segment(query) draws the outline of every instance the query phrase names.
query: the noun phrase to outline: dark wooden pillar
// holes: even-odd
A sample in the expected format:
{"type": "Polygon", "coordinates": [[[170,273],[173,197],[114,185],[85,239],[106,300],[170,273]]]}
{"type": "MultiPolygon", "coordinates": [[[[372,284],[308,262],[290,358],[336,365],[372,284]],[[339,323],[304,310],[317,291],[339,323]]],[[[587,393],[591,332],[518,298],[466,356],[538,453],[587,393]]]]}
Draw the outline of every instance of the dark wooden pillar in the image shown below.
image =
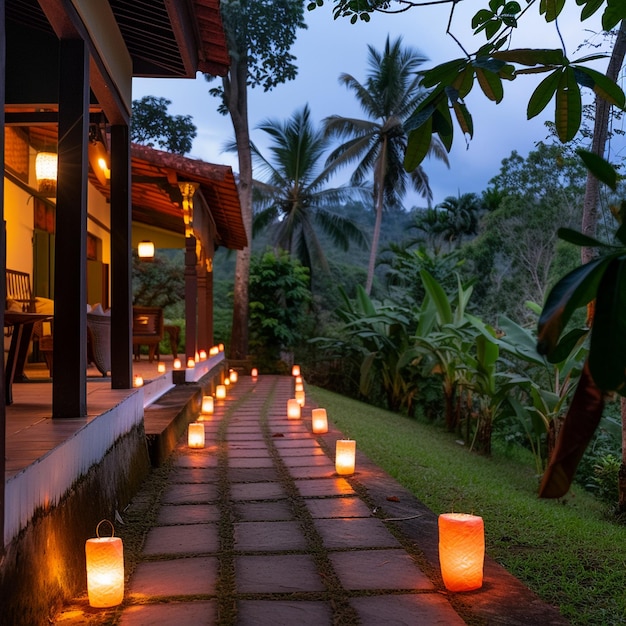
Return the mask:
{"type": "Polygon", "coordinates": [[[132,217],[130,187],[131,171],[130,142],[128,125],[112,125],[111,130],[111,297],[112,302],[111,315],[111,384],[113,389],[128,389],[132,387],[132,284],[131,273],[132,263],[131,240],[131,221],[132,217]]]}
{"type": "Polygon", "coordinates": [[[204,349],[208,352],[212,344],[208,338],[208,319],[210,311],[209,303],[207,301],[207,273],[205,268],[199,263],[197,281],[198,293],[198,318],[197,341],[198,349],[204,349]]]}
{"type": "Polygon", "coordinates": [[[196,238],[193,236],[186,237],[185,264],[184,274],[185,278],[185,352],[186,358],[195,358],[195,354],[197,349],[197,295],[198,291],[196,243],[196,238]]]}
{"type": "Polygon", "coordinates": [[[55,309],[53,359],[56,364],[52,387],[52,418],[78,418],[87,415],[86,396],[86,336],[86,244],[87,222],[87,156],[89,109],[89,57],[84,40],[60,40],[58,159],[55,255],[55,309]]]}
{"type": "MultiPolygon", "coordinates": [[[[4,554],[5,486],[6,450],[6,415],[5,392],[4,358],[0,362],[0,547],[0,555],[4,554]]],[[[5,98],[6,55],[5,0],[0,0],[0,116],[1,120],[0,137],[0,161],[2,165],[2,172],[4,172],[4,120],[5,98]]],[[[1,227],[0,234],[0,298],[6,303],[6,224],[4,220],[4,176],[0,176],[0,223],[1,227]]],[[[4,307],[0,307],[0,320],[4,329],[4,307]]]]}

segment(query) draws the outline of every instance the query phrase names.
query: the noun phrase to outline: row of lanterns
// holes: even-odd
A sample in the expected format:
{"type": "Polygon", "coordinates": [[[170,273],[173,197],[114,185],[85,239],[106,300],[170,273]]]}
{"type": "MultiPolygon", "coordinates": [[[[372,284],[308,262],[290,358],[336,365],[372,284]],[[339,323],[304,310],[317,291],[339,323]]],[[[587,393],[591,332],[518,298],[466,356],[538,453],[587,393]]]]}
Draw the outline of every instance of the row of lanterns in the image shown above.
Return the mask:
{"type": "MultiPolygon", "coordinates": [[[[442,579],[446,588],[454,592],[471,591],[482,587],[485,548],[483,519],[478,516],[459,513],[440,514],[438,520],[439,542],[439,555],[442,579]]],[[[123,601],[124,584],[123,548],[121,539],[114,536],[113,524],[104,519],[96,528],[96,538],[88,539],[85,546],[87,569],[87,585],[90,606],[100,608],[116,606],[123,601]],[[112,533],[111,537],[99,537],[100,525],[105,522],[111,524],[112,533]]],[[[352,475],[355,471],[356,441],[349,439],[336,440],[335,465],[336,473],[340,475],[352,475]]],[[[238,377],[236,370],[230,370],[222,384],[216,386],[215,397],[206,394],[202,399],[201,414],[206,417],[213,414],[216,400],[226,399],[228,385],[237,383],[238,377]]],[[[205,448],[205,432],[203,420],[188,424],[188,447],[194,449],[205,448]]],[[[312,412],[312,431],[316,434],[328,433],[328,421],[326,408],[314,408],[312,412]]],[[[301,403],[295,398],[289,399],[287,409],[288,419],[299,419],[304,401],[303,395],[301,403]]],[[[299,391],[298,385],[302,385],[301,393],[305,394],[299,368],[294,367],[295,391],[299,391]]],[[[259,375],[255,367],[251,373],[254,379],[259,375]]]]}

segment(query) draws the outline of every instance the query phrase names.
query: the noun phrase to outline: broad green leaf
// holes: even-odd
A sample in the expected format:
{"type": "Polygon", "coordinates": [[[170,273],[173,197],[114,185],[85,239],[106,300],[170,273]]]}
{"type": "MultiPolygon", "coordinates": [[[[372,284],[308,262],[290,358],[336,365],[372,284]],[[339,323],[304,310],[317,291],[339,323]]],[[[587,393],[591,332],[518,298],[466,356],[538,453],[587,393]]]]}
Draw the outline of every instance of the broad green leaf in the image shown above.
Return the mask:
{"type": "Polygon", "coordinates": [[[447,151],[450,152],[453,140],[453,126],[450,111],[446,102],[444,99],[433,114],[433,118],[432,133],[437,133],[447,151]]]}
{"type": "Polygon", "coordinates": [[[608,0],[605,10],[602,16],[602,27],[607,32],[615,28],[620,21],[626,19],[626,5],[624,5],[623,0],[608,0]]]}
{"type": "Polygon", "coordinates": [[[419,128],[409,131],[404,161],[404,166],[407,172],[411,172],[423,161],[427,154],[431,143],[432,135],[432,126],[433,122],[431,115],[419,128]]]}
{"type": "Polygon", "coordinates": [[[597,295],[590,341],[589,360],[590,371],[596,385],[605,392],[618,391],[623,394],[626,380],[626,314],[626,259],[622,257],[613,260],[608,266],[602,276],[597,295]]]}
{"type": "Polygon", "coordinates": [[[426,270],[422,268],[420,275],[426,291],[436,307],[440,324],[450,324],[454,321],[449,299],[447,295],[436,279],[426,270]]]}
{"type": "Polygon", "coordinates": [[[490,0],[489,2],[489,6],[491,10],[496,14],[497,10],[505,4],[505,0],[490,0]]]}
{"type": "Polygon", "coordinates": [[[562,227],[557,230],[558,237],[564,241],[582,247],[606,247],[607,244],[589,236],[569,228],[562,227]]]}
{"type": "Polygon", "coordinates": [[[573,139],[580,127],[582,116],[582,103],[580,91],[573,68],[568,67],[561,75],[556,94],[555,123],[558,137],[563,144],[573,139]]]}
{"type": "Polygon", "coordinates": [[[488,70],[483,70],[480,68],[476,68],[476,76],[483,92],[487,98],[498,103],[503,99],[503,89],[500,77],[496,74],[488,70]]]}
{"type": "Polygon", "coordinates": [[[495,19],[490,21],[485,24],[485,32],[487,39],[493,38],[500,29],[502,23],[500,19],[495,19]]]}
{"type": "Polygon", "coordinates": [[[616,169],[606,160],[595,153],[581,149],[576,151],[587,168],[599,181],[605,184],[615,191],[617,187],[618,177],[616,169]]]}
{"type": "Polygon", "coordinates": [[[458,93],[458,97],[462,99],[466,97],[472,89],[474,82],[474,68],[468,64],[458,75],[456,79],[452,82],[452,87],[456,89],[458,93]]]}
{"type": "Polygon", "coordinates": [[[476,13],[472,19],[471,26],[475,29],[484,24],[488,21],[493,17],[493,12],[489,11],[486,9],[481,9],[476,13]]]}
{"type": "Polygon", "coordinates": [[[566,64],[567,60],[562,51],[558,49],[539,49],[522,48],[510,50],[500,51],[492,53],[492,57],[508,62],[529,66],[539,65],[558,66],[562,66],[566,64]]]}
{"type": "Polygon", "coordinates": [[[527,106],[527,119],[531,119],[543,111],[553,97],[559,84],[561,74],[561,70],[556,70],[544,79],[540,83],[532,94],[527,106]]]}
{"type": "Polygon", "coordinates": [[[500,339],[501,346],[509,352],[513,353],[531,363],[538,365],[544,365],[545,361],[543,357],[538,354],[536,346],[536,338],[532,333],[504,315],[501,315],[498,320],[498,325],[505,335],[500,339]]]}
{"type": "Polygon", "coordinates": [[[551,22],[557,19],[561,12],[565,4],[565,0],[541,0],[540,5],[540,14],[545,14],[545,18],[547,22],[551,22]]]}
{"type": "Polygon", "coordinates": [[[541,354],[550,355],[556,346],[562,331],[576,309],[586,305],[596,297],[599,285],[603,274],[613,257],[608,256],[596,259],[574,269],[558,281],[550,291],[548,295],[538,322],[537,350],[541,354]]]}
{"type": "Polygon", "coordinates": [[[505,4],[503,10],[503,14],[513,15],[521,12],[521,7],[519,3],[515,1],[510,1],[505,4]]]}
{"type": "Polygon", "coordinates": [[[473,136],[473,121],[471,115],[468,110],[465,104],[457,101],[453,104],[453,108],[458,122],[464,134],[468,134],[471,139],[473,136]]]}
{"type": "Polygon", "coordinates": [[[579,346],[582,340],[587,336],[589,331],[586,329],[573,329],[562,338],[551,353],[548,359],[549,363],[558,364],[567,360],[575,349],[579,346]]]}
{"type": "Polygon", "coordinates": [[[597,71],[587,67],[575,65],[577,79],[579,83],[589,87],[599,96],[611,104],[623,109],[625,104],[625,98],[624,93],[620,87],[613,81],[605,75],[597,71]],[[591,84],[586,83],[581,80],[580,73],[590,80],[591,84]]]}
{"type": "Polygon", "coordinates": [[[424,73],[421,83],[424,87],[429,88],[433,87],[438,83],[448,84],[452,83],[457,74],[469,63],[466,57],[449,61],[434,67],[424,73]]]}
{"type": "Polygon", "coordinates": [[[604,4],[604,0],[577,0],[577,4],[581,5],[581,3],[585,5],[581,13],[581,22],[587,19],[597,12],[600,7],[604,4]]]}

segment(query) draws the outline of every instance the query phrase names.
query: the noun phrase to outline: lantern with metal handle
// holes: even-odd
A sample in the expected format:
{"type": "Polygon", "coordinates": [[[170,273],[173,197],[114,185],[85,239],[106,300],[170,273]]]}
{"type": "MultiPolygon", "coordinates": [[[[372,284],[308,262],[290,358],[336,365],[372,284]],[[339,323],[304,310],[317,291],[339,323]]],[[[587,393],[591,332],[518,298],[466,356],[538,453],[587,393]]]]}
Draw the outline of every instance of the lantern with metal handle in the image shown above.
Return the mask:
{"type": "Polygon", "coordinates": [[[100,608],[116,606],[122,603],[124,595],[124,563],[122,539],[115,537],[113,524],[108,520],[101,520],[96,527],[96,538],[88,539],[85,544],[88,594],[90,606],[100,608]],[[112,535],[108,537],[99,537],[99,526],[105,522],[111,525],[112,535]]]}

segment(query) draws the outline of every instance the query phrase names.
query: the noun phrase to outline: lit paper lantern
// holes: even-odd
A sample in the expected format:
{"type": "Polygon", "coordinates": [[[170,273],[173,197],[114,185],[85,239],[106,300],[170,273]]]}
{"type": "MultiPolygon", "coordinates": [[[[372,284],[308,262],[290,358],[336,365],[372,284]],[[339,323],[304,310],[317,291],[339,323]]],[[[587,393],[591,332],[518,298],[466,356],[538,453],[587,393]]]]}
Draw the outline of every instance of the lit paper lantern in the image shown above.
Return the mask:
{"type": "Polygon", "coordinates": [[[312,410],[312,429],[313,433],[320,434],[328,432],[328,427],[327,414],[326,409],[322,408],[316,408],[312,410]]]}
{"type": "Polygon", "coordinates": [[[304,387],[302,382],[298,383],[297,381],[295,384],[295,391],[304,391],[304,387]]]}
{"type": "Polygon", "coordinates": [[[301,407],[303,407],[305,403],[305,392],[303,391],[295,391],[295,398],[301,407]]]}
{"type": "Polygon", "coordinates": [[[209,352],[209,356],[214,356],[218,354],[219,352],[219,350],[217,346],[214,346],[210,348],[209,352]]]}
{"type": "Polygon", "coordinates": [[[223,352],[224,350],[224,345],[223,343],[219,343],[217,347],[219,352],[223,352]]]}
{"type": "Polygon", "coordinates": [[[166,366],[164,362],[158,362],[157,367],[158,374],[159,373],[165,373],[166,371],[166,366]]]}
{"type": "Polygon", "coordinates": [[[135,375],[133,379],[133,386],[137,388],[138,387],[142,387],[144,383],[143,377],[140,375],[135,375]]]}
{"type": "Polygon", "coordinates": [[[202,401],[201,410],[202,414],[212,414],[214,411],[214,398],[209,395],[204,395],[202,401]]]}
{"type": "Polygon", "coordinates": [[[187,368],[192,369],[195,367],[195,362],[194,358],[190,357],[187,360],[187,368]]]}
{"type": "Polygon", "coordinates": [[[173,362],[173,369],[178,370],[179,370],[182,368],[182,364],[180,359],[176,358],[173,362]]]}
{"type": "Polygon", "coordinates": [[[292,376],[299,376],[300,374],[300,366],[298,365],[293,365],[292,370],[292,376]]]}
{"type": "Polygon", "coordinates": [[[300,419],[301,415],[301,408],[299,404],[296,399],[288,399],[287,406],[287,415],[288,419],[300,419]]]}
{"type": "Polygon", "coordinates": [[[455,513],[441,514],[438,519],[439,535],[439,556],[443,581],[447,589],[454,592],[475,590],[482,587],[485,543],[484,538],[484,523],[481,517],[467,514],[455,513]]]}
{"type": "Polygon", "coordinates": [[[230,370],[229,375],[229,379],[231,383],[236,383],[238,379],[238,375],[237,371],[233,370],[230,370]]]}
{"type": "Polygon", "coordinates": [[[206,350],[202,349],[199,352],[199,357],[201,361],[206,360],[207,358],[207,354],[206,350]]]}
{"type": "Polygon", "coordinates": [[[295,382],[296,384],[301,383],[303,383],[303,379],[301,375],[295,377],[295,382]]]}
{"type": "Polygon", "coordinates": [[[191,422],[188,427],[188,447],[195,449],[204,448],[205,444],[205,435],[204,424],[201,422],[191,422]]]}
{"type": "Polygon", "coordinates": [[[251,377],[253,378],[257,378],[258,376],[258,370],[255,366],[255,368],[252,368],[251,373],[251,377]]]}
{"type": "Polygon", "coordinates": [[[85,544],[87,579],[87,584],[89,603],[91,607],[102,608],[116,606],[122,603],[124,595],[124,561],[122,540],[118,537],[99,537],[99,526],[105,521],[110,524],[113,532],[113,525],[107,520],[102,520],[96,528],[96,538],[88,539],[85,544]]]}
{"type": "Polygon", "coordinates": [[[218,399],[222,400],[226,398],[226,386],[224,385],[217,385],[216,390],[215,397],[218,399]]]}
{"type": "Polygon", "coordinates": [[[349,475],[354,473],[355,467],[356,440],[337,440],[336,445],[336,453],[335,466],[337,474],[342,475],[349,475]]]}

